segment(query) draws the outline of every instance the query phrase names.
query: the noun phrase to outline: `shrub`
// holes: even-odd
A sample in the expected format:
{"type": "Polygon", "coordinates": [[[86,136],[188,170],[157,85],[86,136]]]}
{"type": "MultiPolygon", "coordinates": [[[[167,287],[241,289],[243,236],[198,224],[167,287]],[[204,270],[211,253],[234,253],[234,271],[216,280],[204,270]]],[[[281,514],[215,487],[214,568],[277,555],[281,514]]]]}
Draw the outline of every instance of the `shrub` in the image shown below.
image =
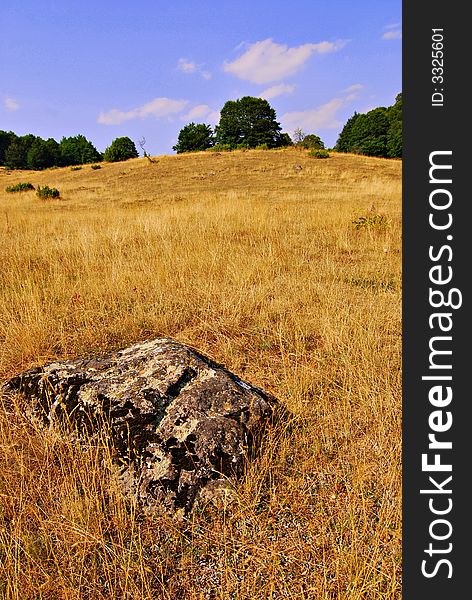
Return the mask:
{"type": "Polygon", "coordinates": [[[258,150],[268,150],[269,148],[269,147],[267,143],[263,143],[256,146],[257,151],[258,150]]]}
{"type": "Polygon", "coordinates": [[[207,149],[207,151],[214,152],[219,152],[230,151],[234,149],[231,145],[232,144],[221,143],[220,144],[216,144],[210,148],[207,149]]]}
{"type": "Polygon", "coordinates": [[[326,150],[322,149],[317,149],[319,150],[311,150],[308,152],[308,156],[315,158],[323,159],[325,158],[329,158],[329,154],[326,150]]]}
{"type": "Polygon", "coordinates": [[[356,229],[367,228],[384,228],[388,226],[388,222],[387,218],[383,215],[378,214],[374,214],[366,217],[363,216],[353,221],[356,229]]]}
{"type": "Polygon", "coordinates": [[[82,167],[80,166],[74,166],[70,167],[70,170],[73,171],[77,171],[82,169],[82,167]]]}
{"type": "Polygon", "coordinates": [[[101,169],[101,165],[95,164],[93,165],[91,165],[91,169],[95,170],[100,169],[101,169]]]}
{"type": "Polygon", "coordinates": [[[42,187],[38,186],[37,192],[37,196],[41,198],[59,198],[60,196],[60,191],[55,188],[51,188],[47,185],[42,187]]]}
{"type": "Polygon", "coordinates": [[[18,192],[30,190],[35,190],[34,185],[28,182],[24,182],[26,183],[20,183],[6,187],[4,191],[12,193],[14,192],[18,192]]]}

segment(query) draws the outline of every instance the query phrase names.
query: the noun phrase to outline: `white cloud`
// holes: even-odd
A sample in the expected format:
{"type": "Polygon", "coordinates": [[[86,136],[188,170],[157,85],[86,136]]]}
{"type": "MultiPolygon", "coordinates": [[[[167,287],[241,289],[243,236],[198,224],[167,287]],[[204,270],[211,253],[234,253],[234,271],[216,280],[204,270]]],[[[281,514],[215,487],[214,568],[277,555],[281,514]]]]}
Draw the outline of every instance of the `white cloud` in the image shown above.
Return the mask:
{"type": "Polygon", "coordinates": [[[290,132],[297,128],[311,132],[315,132],[320,129],[335,129],[340,128],[344,123],[337,118],[337,112],[342,108],[348,105],[357,97],[357,93],[365,86],[359,83],[350,86],[343,91],[345,95],[333,98],[321,106],[303,111],[293,111],[283,114],[281,118],[281,122],[285,130],[290,132]]]}
{"type": "Polygon", "coordinates": [[[220,116],[219,111],[216,111],[206,104],[200,104],[192,108],[189,112],[184,115],[182,115],[181,119],[186,121],[193,122],[197,121],[201,122],[204,121],[212,125],[218,123],[220,116]]]}
{"type": "Polygon", "coordinates": [[[241,79],[259,84],[263,84],[280,80],[297,72],[314,53],[323,54],[336,51],[345,45],[345,41],[310,43],[291,48],[286,45],[275,43],[271,38],[251,44],[244,53],[232,62],[224,61],[224,71],[231,73],[241,79]]]}
{"type": "Polygon", "coordinates": [[[18,102],[12,98],[10,97],[5,97],[4,100],[4,105],[7,110],[11,111],[15,111],[19,110],[20,106],[18,102]]]}
{"type": "Polygon", "coordinates": [[[188,74],[199,73],[204,79],[209,80],[212,75],[208,70],[203,70],[204,63],[198,64],[186,58],[180,58],[177,64],[177,68],[181,71],[188,74]]]}
{"type": "Polygon", "coordinates": [[[402,32],[393,30],[392,31],[388,31],[386,32],[382,35],[382,39],[385,40],[401,39],[402,37],[402,32]]]}
{"type": "Polygon", "coordinates": [[[196,71],[197,67],[196,63],[192,62],[185,58],[179,58],[177,68],[182,71],[186,73],[192,73],[196,71]]]}
{"type": "Polygon", "coordinates": [[[345,88],[344,92],[351,94],[356,93],[365,87],[363,84],[357,83],[345,88]]]}
{"type": "Polygon", "coordinates": [[[292,94],[296,87],[295,85],[284,84],[282,83],[270,87],[263,91],[258,97],[268,100],[284,94],[292,94]]]}
{"type": "Polygon", "coordinates": [[[101,124],[110,125],[115,125],[130,120],[139,118],[144,119],[149,117],[162,118],[171,116],[182,111],[188,104],[188,100],[176,100],[163,97],[156,98],[140,107],[127,111],[123,111],[119,109],[112,109],[106,112],[101,112],[96,122],[101,124]]]}
{"type": "Polygon", "coordinates": [[[321,129],[332,129],[339,128],[343,123],[336,118],[337,111],[344,106],[345,102],[344,98],[333,98],[332,100],[316,108],[303,111],[296,111],[288,112],[282,115],[281,120],[285,130],[291,131],[299,127],[303,130],[312,132],[321,129]]]}
{"type": "Polygon", "coordinates": [[[383,40],[401,39],[402,37],[401,23],[393,23],[385,26],[384,29],[386,30],[382,37],[383,40]]]}

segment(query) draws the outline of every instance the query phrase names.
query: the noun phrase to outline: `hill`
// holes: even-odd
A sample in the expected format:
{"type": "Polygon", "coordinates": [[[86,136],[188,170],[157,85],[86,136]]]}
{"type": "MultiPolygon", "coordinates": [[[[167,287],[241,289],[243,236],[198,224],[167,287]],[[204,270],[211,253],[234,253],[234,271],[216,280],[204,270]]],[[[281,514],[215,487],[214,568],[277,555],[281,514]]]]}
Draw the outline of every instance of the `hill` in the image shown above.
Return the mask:
{"type": "Polygon", "coordinates": [[[278,396],[292,416],[290,422],[273,429],[259,458],[250,465],[233,504],[207,507],[183,524],[164,518],[142,518],[130,511],[110,482],[111,474],[92,448],[82,450],[50,433],[37,431],[18,410],[0,410],[0,497],[0,594],[7,598],[258,599],[293,598],[400,599],[401,559],[401,161],[335,153],[320,161],[297,149],[219,153],[208,152],[157,157],[155,165],[144,159],[101,165],[102,169],[54,169],[37,172],[0,172],[0,209],[2,234],[0,284],[0,379],[46,361],[117,349],[143,339],[165,335],[190,344],[254,384],[278,396]],[[6,193],[4,188],[22,181],[59,188],[61,199],[42,200],[32,191],[6,193]]]}

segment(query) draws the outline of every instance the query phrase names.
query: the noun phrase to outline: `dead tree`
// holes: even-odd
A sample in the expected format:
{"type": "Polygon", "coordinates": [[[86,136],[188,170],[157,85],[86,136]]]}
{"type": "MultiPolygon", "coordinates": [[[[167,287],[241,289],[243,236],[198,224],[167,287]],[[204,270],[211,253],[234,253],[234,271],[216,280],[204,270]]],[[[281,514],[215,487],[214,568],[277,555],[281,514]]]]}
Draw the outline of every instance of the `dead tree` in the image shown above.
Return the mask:
{"type": "Polygon", "coordinates": [[[144,137],[138,141],[138,143],[142,150],[144,155],[148,160],[149,162],[153,163],[157,163],[158,161],[154,159],[149,155],[144,147],[146,143],[146,141],[144,137]]]}

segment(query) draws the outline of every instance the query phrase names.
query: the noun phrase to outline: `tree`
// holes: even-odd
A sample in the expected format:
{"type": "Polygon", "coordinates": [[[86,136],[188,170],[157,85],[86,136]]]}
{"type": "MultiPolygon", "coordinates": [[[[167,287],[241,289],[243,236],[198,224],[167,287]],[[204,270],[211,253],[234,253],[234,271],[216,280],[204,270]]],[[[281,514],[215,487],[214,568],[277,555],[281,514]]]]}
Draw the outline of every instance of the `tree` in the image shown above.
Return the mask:
{"type": "Polygon", "coordinates": [[[108,162],[113,162],[124,161],[133,158],[137,158],[139,155],[134,142],[129,137],[123,136],[125,137],[120,137],[113,140],[110,146],[104,151],[104,160],[108,162]]]}
{"type": "Polygon", "coordinates": [[[390,125],[387,134],[387,153],[390,158],[402,158],[402,95],[401,93],[397,95],[395,104],[389,108],[389,115],[390,125]]]}
{"type": "Polygon", "coordinates": [[[221,110],[219,123],[215,131],[217,143],[228,145],[232,148],[241,147],[254,148],[265,143],[270,148],[279,147],[281,143],[280,125],[276,120],[276,112],[265,99],[246,96],[234,101],[227,101],[221,110]]]}
{"type": "Polygon", "coordinates": [[[178,153],[201,151],[208,149],[214,145],[214,141],[213,132],[209,124],[196,124],[192,122],[182,128],[179,133],[177,144],[172,148],[178,153]]]}
{"type": "Polygon", "coordinates": [[[364,114],[355,113],[346,123],[338,138],[335,149],[340,152],[351,152],[373,156],[398,158],[402,156],[402,94],[397,94],[395,105],[388,107],[378,107],[364,114]]]}
{"type": "Polygon", "coordinates": [[[293,146],[293,142],[289,134],[284,132],[280,134],[280,146],[282,147],[293,146]]]}
{"type": "Polygon", "coordinates": [[[2,130],[0,133],[0,163],[2,166],[5,162],[5,155],[6,151],[11,143],[17,138],[16,134],[11,131],[7,132],[2,130]]]}
{"type": "Polygon", "coordinates": [[[138,143],[141,148],[143,152],[143,156],[150,162],[153,163],[157,162],[156,160],[151,157],[148,153],[145,148],[146,140],[144,136],[139,141],[138,139],[138,143]]]}
{"type": "Polygon", "coordinates": [[[339,136],[335,146],[335,150],[339,152],[351,152],[351,138],[352,130],[356,122],[360,115],[359,113],[355,112],[348,120],[344,126],[339,136]]]}
{"type": "Polygon", "coordinates": [[[387,109],[384,107],[378,107],[365,114],[360,114],[351,131],[351,151],[361,154],[370,156],[387,157],[387,132],[390,124],[389,122],[387,109]]]}
{"type": "Polygon", "coordinates": [[[323,149],[326,147],[320,137],[314,134],[306,134],[300,144],[303,148],[310,149],[323,149]]]}
{"type": "Polygon", "coordinates": [[[60,146],[61,160],[64,166],[92,163],[102,160],[102,157],[93,144],[82,135],[80,135],[69,137],[63,137],[59,145],[60,146]]]}
{"type": "Polygon", "coordinates": [[[293,135],[293,141],[295,145],[299,145],[303,141],[305,137],[305,133],[303,132],[302,128],[298,127],[294,130],[293,135]]]}
{"type": "Polygon", "coordinates": [[[27,158],[28,152],[33,143],[36,138],[31,134],[24,135],[26,136],[16,137],[11,143],[5,151],[5,165],[11,169],[27,169],[28,165],[27,158]]]}
{"type": "Polygon", "coordinates": [[[27,165],[29,169],[38,170],[60,165],[61,161],[60,148],[58,143],[54,139],[50,138],[46,141],[39,137],[36,137],[28,151],[27,156],[27,165]]]}

